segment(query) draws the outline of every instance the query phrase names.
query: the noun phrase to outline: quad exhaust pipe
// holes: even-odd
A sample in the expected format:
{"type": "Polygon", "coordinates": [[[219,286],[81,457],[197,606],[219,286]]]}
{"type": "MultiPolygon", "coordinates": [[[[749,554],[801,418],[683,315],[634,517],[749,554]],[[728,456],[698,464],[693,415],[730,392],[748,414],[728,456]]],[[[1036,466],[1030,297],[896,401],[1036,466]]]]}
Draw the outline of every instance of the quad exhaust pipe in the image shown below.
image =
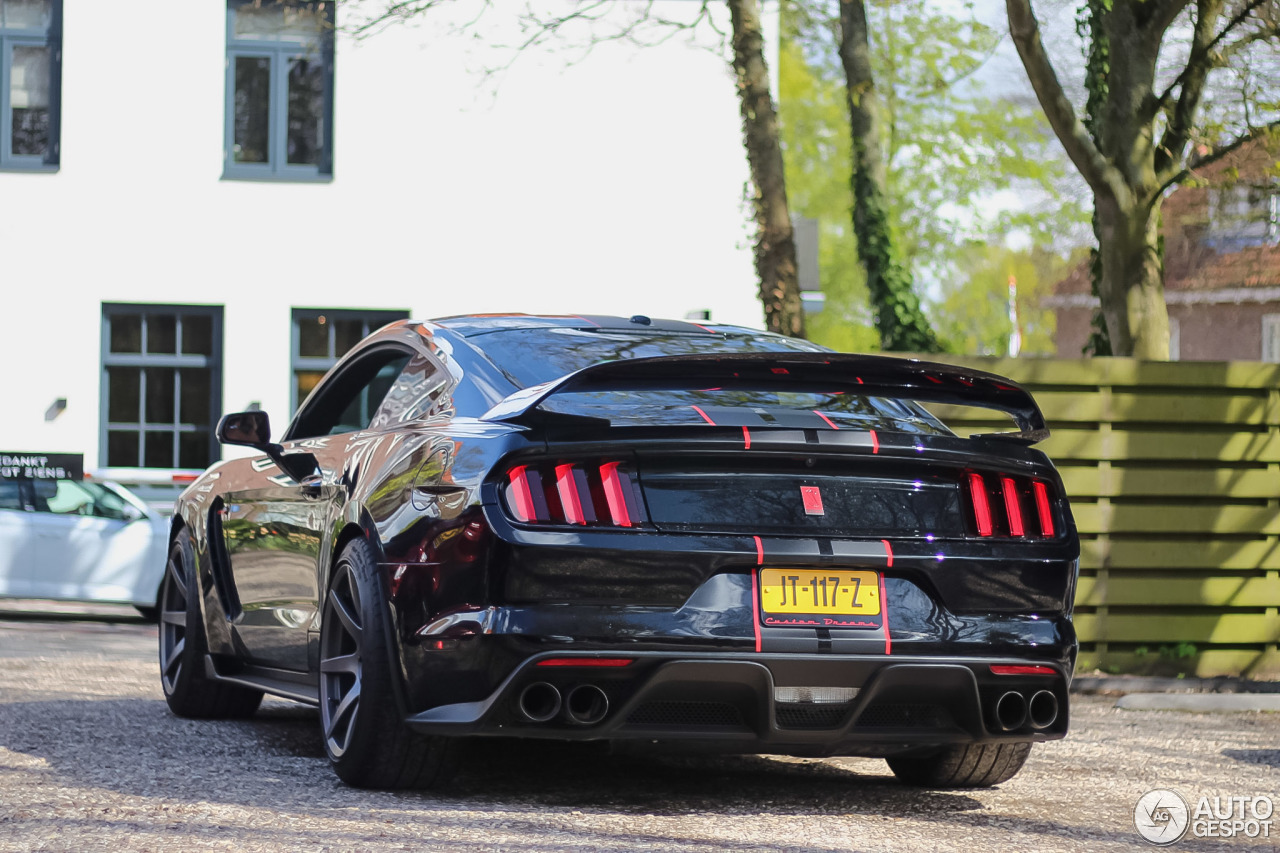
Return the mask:
{"type": "Polygon", "coordinates": [[[995,722],[1002,731],[1016,731],[1027,727],[1037,731],[1046,729],[1053,725],[1059,714],[1059,703],[1054,693],[1049,690],[1039,690],[1028,698],[1019,692],[1009,691],[1000,696],[994,707],[995,722]]]}
{"type": "Polygon", "coordinates": [[[519,711],[528,721],[538,723],[546,722],[552,719],[560,712],[562,705],[562,699],[560,691],[555,686],[545,682],[535,682],[525,687],[519,695],[518,704],[519,711]]]}
{"type": "Polygon", "coordinates": [[[593,725],[601,721],[607,713],[609,706],[608,696],[596,685],[584,684],[573,687],[568,693],[565,702],[565,714],[569,721],[578,725],[593,725]]]}
{"type": "Polygon", "coordinates": [[[1028,705],[1028,715],[1030,724],[1033,729],[1041,730],[1049,727],[1056,721],[1059,711],[1057,697],[1049,690],[1040,690],[1032,696],[1028,705]]]}
{"type": "Polygon", "coordinates": [[[1023,695],[1014,691],[1008,691],[997,700],[995,707],[995,713],[996,721],[1003,731],[1012,731],[1021,728],[1027,720],[1028,706],[1027,701],[1023,695]]]}
{"type": "Polygon", "coordinates": [[[564,694],[555,686],[546,682],[535,682],[525,687],[518,696],[517,707],[520,714],[527,722],[544,723],[562,715],[568,723],[584,726],[595,725],[605,717],[609,709],[608,695],[599,687],[591,684],[581,684],[573,687],[564,694]]]}

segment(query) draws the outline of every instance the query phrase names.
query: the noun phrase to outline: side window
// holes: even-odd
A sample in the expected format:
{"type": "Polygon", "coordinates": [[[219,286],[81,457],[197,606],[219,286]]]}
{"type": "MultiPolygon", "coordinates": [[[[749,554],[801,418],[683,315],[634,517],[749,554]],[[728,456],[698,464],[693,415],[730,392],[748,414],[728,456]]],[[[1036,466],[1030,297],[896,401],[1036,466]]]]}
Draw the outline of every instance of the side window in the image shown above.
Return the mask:
{"type": "Polygon", "coordinates": [[[62,0],[0,0],[0,170],[54,171],[59,163],[60,87],[62,49],[62,0]]]}
{"type": "Polygon", "coordinates": [[[224,135],[224,177],[233,179],[328,180],[332,177],[333,53],[333,3],[302,0],[227,0],[226,117],[224,135]]]}
{"type": "Polygon", "coordinates": [[[349,351],[372,332],[391,322],[408,318],[409,312],[402,310],[368,311],[345,309],[294,308],[292,314],[292,350],[291,412],[295,412],[323,376],[349,351]]]}
{"type": "Polygon", "coordinates": [[[17,510],[24,510],[24,505],[20,491],[20,483],[11,481],[0,482],[0,509],[17,510]]]}
{"type": "Polygon", "coordinates": [[[364,354],[323,385],[307,400],[307,404],[286,436],[288,440],[336,435],[367,429],[391,387],[409,362],[413,354],[403,349],[390,347],[375,350],[364,354]]]}
{"type": "Polygon", "coordinates": [[[383,429],[438,414],[448,405],[448,396],[445,392],[448,382],[447,375],[425,356],[415,355],[408,363],[393,383],[371,423],[371,429],[383,429]]]}

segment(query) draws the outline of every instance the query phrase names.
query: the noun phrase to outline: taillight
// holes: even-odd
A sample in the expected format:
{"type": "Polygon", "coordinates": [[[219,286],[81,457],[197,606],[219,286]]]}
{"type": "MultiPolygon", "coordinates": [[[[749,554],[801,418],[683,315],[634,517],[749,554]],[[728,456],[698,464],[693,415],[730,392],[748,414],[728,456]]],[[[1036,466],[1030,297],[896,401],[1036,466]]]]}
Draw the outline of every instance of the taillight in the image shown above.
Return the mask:
{"type": "Polygon", "coordinates": [[[622,461],[609,460],[597,462],[565,462],[553,465],[521,465],[509,469],[503,491],[506,505],[512,517],[521,523],[632,528],[644,521],[643,503],[635,477],[622,461]]]}
{"type": "Polygon", "coordinates": [[[1053,538],[1055,533],[1050,486],[1045,482],[1024,477],[1005,475],[990,476],[970,471],[966,476],[967,490],[974,526],[979,536],[1026,538],[1030,537],[1053,538]],[[998,493],[999,500],[992,501],[992,493],[998,493]],[[1029,516],[1034,510],[1034,520],[1029,521],[1029,516]]]}
{"type": "Polygon", "coordinates": [[[973,507],[977,529],[980,536],[986,537],[993,535],[993,525],[986,485],[981,474],[971,473],[969,477],[971,502],[973,507]]]}
{"type": "Polygon", "coordinates": [[[1045,483],[1038,481],[1034,481],[1033,486],[1042,535],[1046,537],[1053,537],[1055,532],[1048,489],[1045,483]]]}

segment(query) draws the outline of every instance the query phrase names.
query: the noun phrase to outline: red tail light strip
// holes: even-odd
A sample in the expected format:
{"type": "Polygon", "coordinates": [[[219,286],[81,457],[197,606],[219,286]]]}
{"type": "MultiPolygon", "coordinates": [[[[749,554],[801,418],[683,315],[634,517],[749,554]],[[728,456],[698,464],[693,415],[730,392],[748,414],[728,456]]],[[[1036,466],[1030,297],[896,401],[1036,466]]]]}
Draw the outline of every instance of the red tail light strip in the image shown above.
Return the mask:
{"type": "Polygon", "coordinates": [[[821,419],[827,423],[833,430],[838,430],[839,428],[829,417],[820,411],[814,410],[814,414],[818,415],[821,419]]]}
{"type": "Polygon", "coordinates": [[[557,490],[566,519],[570,524],[585,525],[587,521],[582,505],[580,485],[578,478],[583,476],[582,472],[578,471],[571,464],[562,464],[555,467],[557,490]]]}
{"type": "Polygon", "coordinates": [[[762,541],[759,536],[753,536],[755,544],[757,556],[757,565],[763,565],[764,559],[764,553],[762,541]]]}
{"type": "Polygon", "coordinates": [[[1051,507],[1047,487],[1042,481],[1033,481],[1033,488],[1042,535],[1046,537],[1053,537],[1055,533],[1051,507]]]}
{"type": "Polygon", "coordinates": [[[744,425],[742,428],[744,439],[744,450],[749,450],[751,446],[751,437],[748,428],[744,425]]]}
{"type": "Polygon", "coordinates": [[[996,675],[1056,675],[1057,671],[1051,667],[1039,665],[990,665],[991,672],[996,675]]]}
{"type": "Polygon", "coordinates": [[[873,454],[878,454],[879,448],[880,447],[878,437],[875,431],[871,429],[870,434],[873,450],[873,454]]]}
{"type": "Polygon", "coordinates": [[[605,495],[611,517],[614,524],[621,527],[629,527],[633,526],[628,509],[625,496],[617,469],[620,462],[609,462],[600,467],[605,495]]]}
{"type": "Polygon", "coordinates": [[[980,536],[987,537],[993,535],[993,526],[986,485],[982,475],[972,472],[968,476],[970,487],[970,495],[974,511],[977,529],[980,536]]]}
{"type": "Polygon", "coordinates": [[[600,668],[612,668],[629,666],[635,659],[627,658],[587,658],[565,657],[563,658],[550,658],[539,661],[535,666],[540,667],[577,667],[600,668]]]}
{"type": "Polygon", "coordinates": [[[1002,477],[1001,480],[1003,496],[1010,529],[1010,535],[1020,537],[1025,535],[1019,495],[1016,483],[1009,477],[1002,477]]]}
{"type": "Polygon", "coordinates": [[[881,540],[884,546],[886,551],[887,567],[891,568],[893,566],[894,558],[893,551],[890,542],[887,540],[881,540]]]}
{"type": "Polygon", "coordinates": [[[509,477],[512,488],[509,493],[512,497],[511,508],[518,521],[529,522],[536,518],[532,497],[527,477],[527,466],[519,466],[509,470],[509,477]]]}

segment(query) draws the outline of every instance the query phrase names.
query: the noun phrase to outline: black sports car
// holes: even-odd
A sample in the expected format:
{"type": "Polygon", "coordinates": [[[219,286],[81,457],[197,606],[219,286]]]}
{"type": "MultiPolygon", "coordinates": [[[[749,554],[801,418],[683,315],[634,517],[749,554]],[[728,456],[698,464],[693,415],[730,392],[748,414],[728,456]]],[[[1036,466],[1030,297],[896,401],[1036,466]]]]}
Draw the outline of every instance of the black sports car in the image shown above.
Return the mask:
{"type": "Polygon", "coordinates": [[[1034,742],[1064,737],[1076,639],[1071,620],[1079,544],[1060,480],[1046,457],[1029,446],[1047,434],[1041,412],[1025,390],[990,373],[918,361],[834,353],[802,341],[740,328],[632,317],[503,315],[392,323],[360,343],[314,388],[276,445],[262,411],[226,415],[217,428],[221,442],[255,447],[259,455],[216,463],[179,498],[161,603],[160,668],[167,704],[182,717],[229,717],[253,714],[264,692],[319,706],[324,746],[338,775],[351,785],[385,788],[431,785],[448,777],[462,735],[644,742],[745,753],[882,756],[904,782],[936,786],[987,786],[1008,779],[1023,765],[1034,742]],[[959,439],[921,404],[984,406],[1010,417],[1009,431],[959,439]]]}

